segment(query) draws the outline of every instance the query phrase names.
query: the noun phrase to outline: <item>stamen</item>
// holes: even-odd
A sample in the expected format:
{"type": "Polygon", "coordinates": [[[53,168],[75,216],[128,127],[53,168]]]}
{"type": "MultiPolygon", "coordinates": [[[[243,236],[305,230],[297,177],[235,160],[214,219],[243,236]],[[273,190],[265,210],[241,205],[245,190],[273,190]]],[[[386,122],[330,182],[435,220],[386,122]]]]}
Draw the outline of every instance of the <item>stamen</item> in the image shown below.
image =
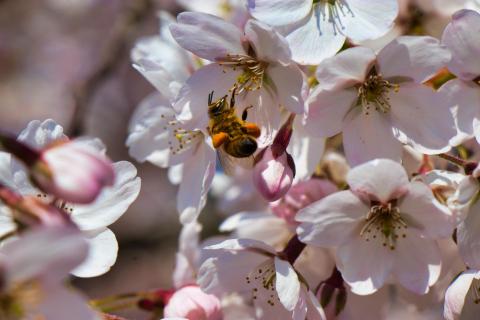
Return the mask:
{"type": "Polygon", "coordinates": [[[328,23],[332,24],[333,30],[334,35],[337,35],[342,32],[345,28],[344,24],[343,24],[341,19],[345,17],[348,13],[354,18],[354,14],[347,3],[343,0],[318,0],[313,2],[314,7],[318,3],[322,2],[326,4],[325,8],[328,12],[328,18],[327,16],[327,12],[323,12],[322,16],[324,21],[328,19],[328,23]]]}
{"type": "Polygon", "coordinates": [[[366,222],[360,232],[360,236],[364,238],[367,241],[374,240],[382,238],[382,245],[386,247],[388,246],[391,250],[395,250],[396,242],[399,238],[400,232],[402,239],[406,237],[407,224],[402,217],[399,209],[394,201],[387,204],[376,204],[372,206],[366,217],[366,222]]]}
{"type": "Polygon", "coordinates": [[[273,306],[279,301],[278,297],[276,293],[275,283],[276,277],[276,273],[273,261],[269,259],[260,265],[251,272],[246,278],[246,282],[253,287],[252,290],[252,296],[254,300],[261,299],[266,299],[267,304],[273,306]]]}
{"type": "Polygon", "coordinates": [[[358,88],[358,104],[361,105],[366,115],[370,114],[370,109],[373,104],[375,110],[384,113],[388,113],[391,108],[389,99],[388,94],[391,89],[393,89],[395,93],[399,91],[399,84],[393,84],[388,81],[383,79],[381,75],[374,74],[368,76],[367,80],[358,88]]]}
{"type": "MultiPolygon", "coordinates": [[[[242,68],[243,72],[237,79],[238,88],[237,93],[240,93],[244,91],[253,91],[262,88],[265,71],[269,63],[262,61],[260,61],[253,57],[248,55],[233,55],[227,54],[227,57],[225,59],[218,62],[219,65],[231,68],[234,70],[237,68],[242,68]]],[[[226,72],[226,69],[223,70],[226,72]]]]}

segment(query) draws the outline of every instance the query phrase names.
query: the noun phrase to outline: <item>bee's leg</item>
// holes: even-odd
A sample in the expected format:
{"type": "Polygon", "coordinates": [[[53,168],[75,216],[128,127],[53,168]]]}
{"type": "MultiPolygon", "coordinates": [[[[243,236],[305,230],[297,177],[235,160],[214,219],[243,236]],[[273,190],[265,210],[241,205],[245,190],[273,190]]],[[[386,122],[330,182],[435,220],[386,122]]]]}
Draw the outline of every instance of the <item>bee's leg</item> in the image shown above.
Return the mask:
{"type": "Polygon", "coordinates": [[[242,130],[244,133],[254,137],[257,138],[261,135],[261,131],[259,127],[254,123],[249,122],[245,122],[243,125],[242,130]]]}
{"type": "Polygon", "coordinates": [[[224,132],[220,132],[210,136],[212,137],[212,141],[214,148],[219,148],[222,144],[228,140],[229,136],[224,132]]]}
{"type": "Polygon", "coordinates": [[[236,90],[237,89],[236,84],[235,84],[232,91],[231,96],[230,104],[230,108],[233,108],[235,104],[235,100],[236,90]]]}
{"type": "Polygon", "coordinates": [[[213,101],[213,97],[214,91],[212,91],[208,96],[208,103],[209,107],[211,105],[213,101]]]}
{"type": "Polygon", "coordinates": [[[253,108],[253,106],[251,105],[246,108],[245,109],[242,113],[242,120],[245,121],[247,119],[248,115],[248,109],[253,108]]]}

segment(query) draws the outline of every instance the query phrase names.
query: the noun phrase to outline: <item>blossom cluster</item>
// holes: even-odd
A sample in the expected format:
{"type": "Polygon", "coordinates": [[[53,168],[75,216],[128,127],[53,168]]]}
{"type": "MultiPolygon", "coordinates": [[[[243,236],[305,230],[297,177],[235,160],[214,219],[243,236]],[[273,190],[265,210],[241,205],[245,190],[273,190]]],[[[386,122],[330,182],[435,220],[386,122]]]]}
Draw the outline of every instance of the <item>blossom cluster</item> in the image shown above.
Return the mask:
{"type": "Polygon", "coordinates": [[[0,319],[118,319],[106,313],[110,305],[126,299],[153,319],[187,320],[256,319],[330,320],[337,319],[478,319],[480,312],[480,64],[480,3],[475,0],[451,0],[449,8],[440,1],[404,0],[271,0],[177,1],[189,10],[175,16],[159,11],[160,34],[138,39],[131,52],[133,67],[157,89],[141,101],[131,118],[126,143],[131,158],[167,169],[170,181],[178,186],[176,205],[182,228],[170,287],[90,301],[63,284],[68,275],[92,278],[106,273],[116,261],[118,246],[114,233],[107,227],[120,218],[139,194],[141,184],[134,166],[129,161],[111,162],[100,139],[83,137],[70,140],[54,120],[33,121],[16,137],[0,132],[0,276],[0,319]],[[201,239],[202,217],[209,215],[208,200],[225,215],[217,236],[201,239]],[[422,23],[428,10],[442,13],[449,20],[438,37],[430,36],[422,23]]]}

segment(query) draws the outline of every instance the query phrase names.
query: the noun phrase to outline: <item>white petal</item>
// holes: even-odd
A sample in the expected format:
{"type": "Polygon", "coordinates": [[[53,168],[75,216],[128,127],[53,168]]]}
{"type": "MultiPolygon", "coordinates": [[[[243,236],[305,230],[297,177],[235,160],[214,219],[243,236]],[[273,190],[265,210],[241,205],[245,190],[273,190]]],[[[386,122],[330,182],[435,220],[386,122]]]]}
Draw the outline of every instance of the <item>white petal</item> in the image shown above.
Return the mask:
{"type": "Polygon", "coordinates": [[[131,58],[133,62],[133,67],[137,70],[158,90],[166,97],[171,100],[175,97],[177,93],[175,89],[187,79],[194,68],[192,61],[186,51],[175,43],[171,43],[157,36],[142,38],[136,42],[134,47],[131,52],[131,58]],[[172,85],[172,82],[176,82],[176,85],[172,85]]]}
{"type": "Polygon", "coordinates": [[[397,242],[394,251],[395,257],[395,261],[393,269],[393,273],[395,277],[400,283],[403,286],[417,294],[425,294],[429,291],[429,287],[433,285],[439,278],[441,266],[441,258],[440,251],[436,242],[432,240],[420,237],[414,230],[408,230],[406,234],[406,238],[400,238],[397,242]]]}
{"type": "Polygon", "coordinates": [[[178,23],[170,25],[171,33],[175,40],[184,48],[190,51],[200,57],[212,61],[225,57],[229,54],[246,54],[241,41],[243,35],[239,29],[232,24],[227,22],[220,18],[209,14],[194,12],[182,12],[177,17],[178,23]]]}
{"type": "Polygon", "coordinates": [[[294,0],[290,1],[278,0],[248,0],[248,8],[251,15],[256,19],[274,26],[281,26],[294,23],[305,17],[310,11],[312,7],[312,1],[308,0],[294,0]]]}
{"type": "Polygon", "coordinates": [[[176,256],[176,260],[175,269],[173,273],[173,280],[175,288],[180,288],[186,285],[191,284],[196,282],[196,271],[199,266],[200,252],[199,239],[202,225],[196,222],[194,222],[183,226],[179,238],[179,247],[176,256]]]}
{"type": "Polygon", "coordinates": [[[455,225],[454,217],[450,213],[448,209],[437,201],[433,195],[429,187],[421,182],[411,182],[408,187],[408,193],[399,201],[399,208],[402,214],[407,217],[407,221],[420,231],[420,234],[429,238],[438,238],[451,236],[455,225]]]}
{"type": "MultiPolygon", "coordinates": [[[[473,300],[473,297],[466,296],[471,287],[472,282],[476,277],[478,271],[474,270],[467,270],[458,276],[448,288],[445,294],[444,314],[445,320],[457,320],[461,319],[461,314],[467,299],[473,300]]],[[[470,319],[469,317],[464,319],[470,319]]]]}
{"type": "Polygon", "coordinates": [[[340,89],[350,87],[363,82],[372,66],[374,65],[376,58],[374,51],[368,48],[362,47],[354,47],[341,52],[334,56],[323,61],[318,67],[316,71],[316,76],[319,81],[319,87],[328,90],[340,89]]]}
{"type": "Polygon", "coordinates": [[[182,181],[179,186],[177,197],[177,209],[180,215],[180,220],[182,224],[191,222],[197,218],[204,206],[206,201],[206,196],[210,187],[215,172],[216,158],[216,154],[215,149],[207,143],[202,143],[197,149],[195,154],[188,161],[184,163],[182,181]]]}
{"type": "Polygon", "coordinates": [[[203,291],[210,294],[221,295],[234,292],[241,294],[251,294],[251,287],[246,280],[246,276],[256,268],[260,264],[268,259],[266,256],[249,251],[239,251],[235,252],[217,251],[212,251],[215,255],[207,259],[201,266],[198,272],[197,278],[197,282],[203,291]]]}
{"type": "Polygon", "coordinates": [[[379,52],[377,59],[379,67],[378,71],[385,78],[404,77],[418,83],[424,82],[433,76],[438,71],[446,65],[451,56],[449,51],[443,46],[441,46],[438,40],[432,37],[422,36],[401,36],[392,41],[379,52]]]}
{"type": "Polygon", "coordinates": [[[380,241],[367,241],[359,236],[337,249],[337,257],[338,261],[337,266],[344,279],[351,287],[352,292],[359,295],[365,295],[372,294],[384,285],[393,268],[394,256],[391,249],[384,247],[380,241]]]}
{"type": "Polygon", "coordinates": [[[190,132],[186,138],[191,140],[187,143],[181,143],[185,141],[177,139],[176,132],[181,126],[176,119],[174,111],[169,101],[164,97],[159,94],[153,94],[143,99],[132,117],[129,127],[130,132],[126,144],[129,148],[129,154],[139,162],[147,161],[163,168],[169,166],[184,162],[191,157],[194,152],[197,145],[203,141],[203,135],[199,132],[190,132]]]}
{"type": "Polygon", "coordinates": [[[357,97],[357,93],[355,89],[338,90],[328,91],[316,87],[310,95],[307,101],[308,108],[307,115],[305,119],[305,130],[315,137],[329,137],[341,132],[343,123],[348,112],[356,101],[357,97]]]}
{"type": "Polygon", "coordinates": [[[305,104],[302,95],[302,90],[304,82],[304,77],[299,67],[295,63],[287,66],[278,65],[267,68],[267,76],[272,80],[273,86],[273,90],[277,97],[279,105],[294,113],[301,114],[305,113],[305,104]]]}
{"type": "Polygon", "coordinates": [[[431,88],[418,84],[410,83],[401,86],[399,92],[391,92],[389,96],[391,107],[391,118],[393,127],[396,129],[395,133],[398,139],[402,142],[408,144],[421,153],[430,154],[437,154],[447,152],[450,148],[449,141],[456,133],[454,120],[449,108],[446,97],[441,93],[433,91],[431,88]]]}
{"type": "Polygon", "coordinates": [[[345,29],[341,31],[348,37],[355,41],[363,41],[369,39],[374,39],[379,38],[387,33],[393,26],[394,21],[398,14],[398,4],[397,0],[370,0],[367,2],[364,0],[349,0],[343,8],[344,12],[340,14],[340,19],[345,26],[345,29]]]}
{"type": "Polygon", "coordinates": [[[456,146],[466,141],[474,136],[474,119],[480,119],[480,87],[472,82],[468,82],[457,79],[453,79],[444,84],[438,91],[442,93],[447,97],[448,104],[453,114],[457,130],[457,135],[449,142],[453,145],[456,146]]]}
{"type": "Polygon", "coordinates": [[[0,204],[0,237],[4,236],[10,233],[16,231],[17,227],[12,218],[10,208],[7,207],[2,204],[0,204]]]}
{"type": "Polygon", "coordinates": [[[19,140],[34,148],[38,149],[42,148],[51,143],[58,140],[63,140],[67,139],[63,132],[63,128],[52,119],[48,119],[42,122],[38,120],[34,120],[30,122],[24,130],[19,134],[18,139],[19,140]]]}
{"type": "Polygon", "coordinates": [[[343,139],[345,154],[349,164],[354,166],[376,158],[386,158],[400,161],[402,154],[402,146],[394,136],[389,114],[384,114],[374,110],[366,114],[361,108],[356,107],[348,113],[343,124],[343,139]]]}
{"type": "Polygon", "coordinates": [[[302,223],[297,229],[297,233],[301,241],[310,244],[318,246],[337,246],[347,241],[354,233],[359,224],[360,220],[368,213],[369,209],[360,199],[351,192],[346,190],[332,194],[302,209],[296,214],[296,220],[302,223]]]}
{"type": "Polygon", "coordinates": [[[71,273],[78,277],[86,278],[99,276],[109,271],[116,261],[118,250],[118,244],[114,233],[110,229],[105,229],[99,232],[85,233],[87,241],[89,245],[89,252],[86,260],[82,262],[82,264],[74,269],[71,273]]]}
{"type": "Polygon", "coordinates": [[[276,277],[275,284],[277,293],[280,301],[287,310],[292,311],[295,307],[299,299],[300,289],[300,283],[296,272],[290,263],[275,256],[274,261],[276,273],[276,277]]]}
{"type": "Polygon", "coordinates": [[[275,30],[273,28],[255,20],[249,20],[245,26],[245,35],[253,49],[258,60],[276,63],[280,63],[285,64],[290,62],[291,58],[291,53],[286,39],[275,30]]]}
{"type": "Polygon", "coordinates": [[[408,177],[402,165],[397,162],[387,159],[377,159],[355,167],[348,172],[347,181],[352,191],[366,200],[373,200],[385,203],[391,200],[401,197],[408,192],[409,184],[408,177]]]}
{"type": "Polygon", "coordinates": [[[293,158],[296,165],[296,170],[294,184],[297,181],[308,179],[314,172],[320,160],[324,153],[326,138],[318,138],[309,136],[306,131],[301,119],[297,117],[294,122],[294,128],[290,143],[287,150],[293,158]]]}
{"type": "Polygon", "coordinates": [[[289,32],[286,37],[292,52],[292,59],[300,64],[316,65],[325,59],[334,56],[341,48],[345,40],[345,36],[334,29],[335,28],[329,20],[329,14],[326,4],[318,4],[307,16],[292,27],[293,31],[289,32]]]}
{"type": "MultiPolygon", "coordinates": [[[[53,279],[62,279],[75,267],[81,263],[87,255],[88,250],[88,246],[81,233],[71,228],[38,228],[33,231],[29,231],[16,240],[7,242],[1,249],[1,254],[8,258],[5,262],[7,266],[8,277],[12,282],[30,280],[40,276],[53,279]]],[[[0,256],[2,260],[4,256],[0,256]]]]}
{"type": "Polygon", "coordinates": [[[457,242],[459,249],[461,255],[468,267],[478,269],[480,268],[480,234],[478,231],[480,227],[480,201],[478,201],[472,205],[468,214],[466,218],[457,228],[457,242]]]}
{"type": "Polygon", "coordinates": [[[261,241],[250,239],[229,239],[220,243],[209,246],[204,248],[206,250],[215,250],[238,251],[243,251],[245,250],[253,252],[262,253],[266,255],[276,255],[276,252],[274,248],[261,241]]]}
{"type": "Polygon", "coordinates": [[[92,230],[106,227],[114,222],[122,216],[137,197],[140,191],[141,182],[139,177],[137,177],[137,169],[129,162],[125,161],[121,161],[113,164],[115,172],[115,181],[114,186],[110,187],[104,189],[93,203],[86,205],[77,205],[73,207],[72,219],[78,225],[81,230],[92,230]]]}
{"type": "Polygon", "coordinates": [[[214,94],[214,101],[228,93],[235,83],[237,78],[241,71],[235,71],[231,68],[222,67],[216,64],[210,64],[198,70],[187,80],[182,88],[181,88],[173,107],[177,114],[177,119],[185,124],[185,129],[195,129],[204,130],[208,125],[209,120],[208,115],[208,96],[213,90],[214,94]]]}
{"type": "Polygon", "coordinates": [[[480,32],[480,14],[472,10],[460,10],[453,15],[451,23],[445,29],[442,39],[442,43],[448,47],[452,53],[452,59],[448,65],[449,70],[462,79],[467,80],[472,80],[480,75],[480,62],[478,58],[480,54],[480,41],[477,36],[480,32]]]}
{"type": "Polygon", "coordinates": [[[283,244],[292,236],[291,231],[285,220],[270,213],[262,212],[242,212],[231,216],[223,221],[218,231],[225,232],[229,232],[234,231],[235,236],[239,238],[247,238],[262,241],[272,246],[283,244]]]}

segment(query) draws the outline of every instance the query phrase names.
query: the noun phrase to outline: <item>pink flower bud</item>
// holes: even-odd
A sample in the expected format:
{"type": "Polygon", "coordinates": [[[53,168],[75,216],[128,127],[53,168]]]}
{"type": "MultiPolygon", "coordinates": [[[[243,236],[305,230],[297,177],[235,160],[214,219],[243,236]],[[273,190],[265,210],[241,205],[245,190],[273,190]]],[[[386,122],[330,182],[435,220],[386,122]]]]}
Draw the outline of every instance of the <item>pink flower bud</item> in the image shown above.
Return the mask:
{"type": "Polygon", "coordinates": [[[323,198],[328,195],[337,191],[336,186],[328,180],[316,179],[311,179],[306,181],[302,181],[293,186],[283,198],[269,205],[273,213],[279,217],[284,219],[291,224],[296,224],[295,217],[297,212],[310,204],[323,198]]]}
{"type": "Polygon", "coordinates": [[[222,319],[222,314],[220,301],[216,296],[204,293],[198,286],[192,286],[194,285],[184,287],[175,292],[166,305],[164,311],[164,317],[175,317],[186,318],[190,320],[218,320],[222,319]]]}
{"type": "Polygon", "coordinates": [[[267,201],[274,201],[279,199],[287,193],[291,186],[295,175],[295,166],[292,157],[285,151],[281,152],[278,156],[271,146],[264,150],[260,155],[260,160],[255,165],[253,172],[253,182],[257,189],[267,201]]]}
{"type": "Polygon", "coordinates": [[[113,185],[114,179],[114,171],[110,160],[104,156],[89,149],[80,143],[72,141],[49,146],[42,151],[39,158],[31,168],[31,178],[40,189],[61,199],[69,202],[78,203],[92,203],[105,186],[113,185]]]}

